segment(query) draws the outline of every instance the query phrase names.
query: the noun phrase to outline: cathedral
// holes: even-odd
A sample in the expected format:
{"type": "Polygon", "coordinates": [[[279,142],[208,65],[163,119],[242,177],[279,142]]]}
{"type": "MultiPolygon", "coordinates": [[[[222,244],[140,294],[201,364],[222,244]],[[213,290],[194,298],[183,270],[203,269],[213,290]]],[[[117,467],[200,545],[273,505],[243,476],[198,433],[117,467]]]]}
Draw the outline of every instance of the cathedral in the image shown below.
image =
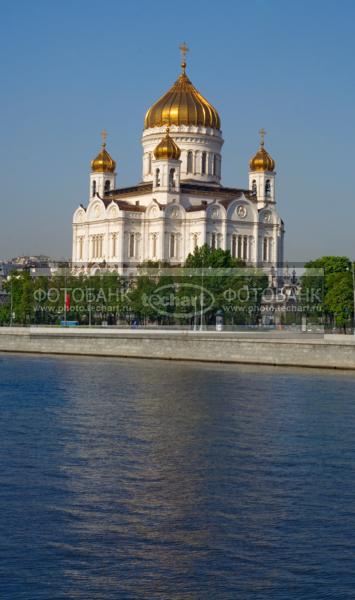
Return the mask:
{"type": "Polygon", "coordinates": [[[76,273],[91,274],[99,272],[102,267],[119,272],[133,272],[136,267],[145,261],[160,261],[175,266],[183,264],[189,253],[193,253],[195,248],[206,244],[215,249],[229,250],[232,256],[243,260],[249,265],[269,267],[283,262],[284,225],[276,210],[275,187],[275,162],[264,147],[264,130],[260,131],[260,147],[249,163],[249,188],[225,187],[221,183],[223,141],[220,116],[217,111],[196,89],[186,73],[186,44],[181,47],[182,55],[181,72],[175,83],[146,113],[141,141],[143,152],[142,180],[134,186],[121,188],[116,185],[116,163],[107,150],[105,131],[100,152],[91,164],[89,201],[87,206],[80,205],[74,213],[72,260],[76,273]]]}

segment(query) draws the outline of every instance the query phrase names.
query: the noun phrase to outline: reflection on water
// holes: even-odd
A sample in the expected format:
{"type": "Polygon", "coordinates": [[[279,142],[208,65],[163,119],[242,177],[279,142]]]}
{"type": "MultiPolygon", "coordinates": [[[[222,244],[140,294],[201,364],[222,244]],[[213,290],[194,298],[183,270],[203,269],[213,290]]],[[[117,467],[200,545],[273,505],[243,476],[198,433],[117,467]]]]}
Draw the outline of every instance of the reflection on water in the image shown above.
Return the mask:
{"type": "Polygon", "coordinates": [[[1,534],[0,597],[7,599],[201,599],[354,599],[355,577],[354,539],[355,521],[355,375],[349,373],[154,361],[24,357],[0,355],[1,446],[2,464],[0,479],[1,534]]]}

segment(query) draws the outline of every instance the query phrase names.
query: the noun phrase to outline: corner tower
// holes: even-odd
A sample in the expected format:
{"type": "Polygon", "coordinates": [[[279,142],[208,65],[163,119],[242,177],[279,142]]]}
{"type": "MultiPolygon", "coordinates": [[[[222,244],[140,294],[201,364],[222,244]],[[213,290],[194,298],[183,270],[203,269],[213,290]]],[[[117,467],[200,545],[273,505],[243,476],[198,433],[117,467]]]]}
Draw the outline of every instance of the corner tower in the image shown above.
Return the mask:
{"type": "Polygon", "coordinates": [[[262,208],[270,203],[275,204],[275,162],[265,149],[264,146],[264,138],[266,133],[264,129],[260,129],[260,146],[254,157],[250,160],[249,167],[249,188],[257,198],[258,204],[258,209],[262,208]]]}
{"type": "MultiPolygon", "coordinates": [[[[156,147],[154,151],[154,160],[152,161],[153,179],[153,191],[157,193],[161,192],[167,194],[171,193],[176,194],[180,189],[180,159],[181,153],[180,149],[169,134],[169,129],[167,126],[165,135],[158,145],[156,147]]],[[[169,202],[169,198],[167,196],[167,203],[169,202]]]]}
{"type": "Polygon", "coordinates": [[[101,135],[102,137],[102,145],[99,154],[91,162],[90,185],[90,200],[93,200],[97,195],[103,197],[105,193],[115,188],[116,182],[116,175],[115,171],[116,167],[116,163],[109,154],[106,149],[106,141],[107,135],[106,131],[102,131],[101,135]]]}

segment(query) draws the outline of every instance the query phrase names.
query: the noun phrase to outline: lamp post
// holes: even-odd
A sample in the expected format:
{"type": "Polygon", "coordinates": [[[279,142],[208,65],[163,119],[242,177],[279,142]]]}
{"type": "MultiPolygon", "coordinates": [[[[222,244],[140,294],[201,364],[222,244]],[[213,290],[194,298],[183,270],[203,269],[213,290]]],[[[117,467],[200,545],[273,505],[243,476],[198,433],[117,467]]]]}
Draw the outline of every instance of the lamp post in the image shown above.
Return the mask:
{"type": "Polygon", "coordinates": [[[353,335],[355,335],[355,278],[354,267],[354,263],[352,260],[351,263],[352,275],[353,293],[353,335]]]}
{"type": "Polygon", "coordinates": [[[204,287],[203,289],[204,281],[204,262],[202,262],[202,278],[201,285],[200,304],[200,331],[203,331],[203,319],[204,301],[204,287]]]}
{"type": "Polygon", "coordinates": [[[14,326],[13,325],[13,283],[12,276],[10,282],[11,282],[10,289],[10,327],[14,326]]]}
{"type": "Polygon", "coordinates": [[[66,267],[64,267],[64,307],[63,305],[64,313],[64,323],[66,326],[67,318],[67,308],[66,299],[67,301],[66,295],[67,297],[66,290],[67,281],[66,276],[66,267]]]}
{"type": "Polygon", "coordinates": [[[194,325],[193,330],[196,331],[197,329],[197,296],[195,296],[194,301],[195,299],[194,308],[194,325]]]}

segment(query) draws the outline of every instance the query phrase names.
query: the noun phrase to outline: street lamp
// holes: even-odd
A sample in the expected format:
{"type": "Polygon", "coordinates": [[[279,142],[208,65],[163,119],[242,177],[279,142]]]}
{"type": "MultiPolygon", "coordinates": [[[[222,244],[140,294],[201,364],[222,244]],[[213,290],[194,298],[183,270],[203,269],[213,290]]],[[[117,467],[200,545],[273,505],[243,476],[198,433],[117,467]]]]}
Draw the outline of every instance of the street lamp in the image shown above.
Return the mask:
{"type": "Polygon", "coordinates": [[[13,325],[13,281],[11,277],[10,281],[11,285],[10,286],[10,327],[14,326],[13,325]]]}
{"type": "Polygon", "coordinates": [[[355,280],[354,265],[354,261],[351,261],[352,278],[353,290],[353,335],[355,335],[355,280]]]}
{"type": "MultiPolygon", "coordinates": [[[[353,335],[355,335],[355,278],[354,265],[354,261],[351,261],[352,282],[353,292],[353,317],[352,321],[353,331],[353,335]]],[[[345,271],[349,271],[350,270],[348,266],[345,271]]]]}

